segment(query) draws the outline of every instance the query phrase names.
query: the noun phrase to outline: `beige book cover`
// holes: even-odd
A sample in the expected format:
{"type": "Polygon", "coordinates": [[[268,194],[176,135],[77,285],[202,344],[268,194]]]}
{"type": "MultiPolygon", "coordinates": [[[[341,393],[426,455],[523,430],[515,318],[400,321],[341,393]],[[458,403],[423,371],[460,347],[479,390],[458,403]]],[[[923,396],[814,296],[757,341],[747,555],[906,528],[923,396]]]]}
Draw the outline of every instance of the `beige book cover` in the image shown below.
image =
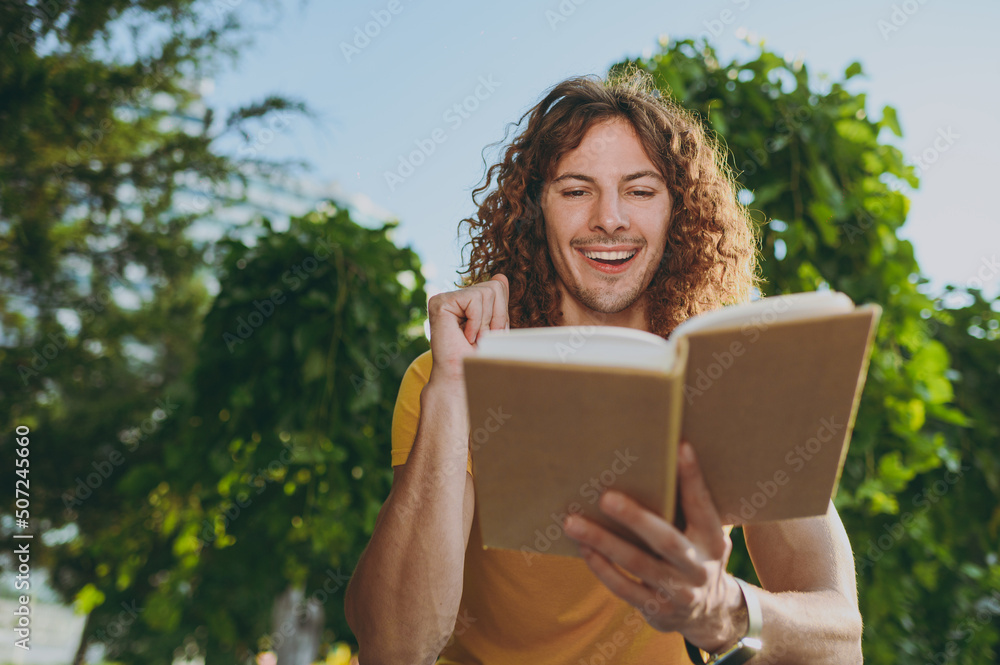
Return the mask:
{"type": "Polygon", "coordinates": [[[480,352],[464,361],[469,410],[476,505],[483,546],[519,550],[527,554],[578,556],[575,542],[563,533],[562,520],[569,512],[584,514],[644,549],[643,542],[602,513],[597,503],[602,491],[614,487],[675,524],[683,519],[677,510],[676,453],[681,437],[692,442],[720,517],[727,525],[824,515],[840,477],[864,381],[880,309],[876,304],[856,307],[842,294],[794,294],[718,310],[685,322],[668,340],[635,330],[595,326],[515,330],[480,341],[480,352]],[[506,416],[491,432],[479,426],[499,411],[506,416]]]}

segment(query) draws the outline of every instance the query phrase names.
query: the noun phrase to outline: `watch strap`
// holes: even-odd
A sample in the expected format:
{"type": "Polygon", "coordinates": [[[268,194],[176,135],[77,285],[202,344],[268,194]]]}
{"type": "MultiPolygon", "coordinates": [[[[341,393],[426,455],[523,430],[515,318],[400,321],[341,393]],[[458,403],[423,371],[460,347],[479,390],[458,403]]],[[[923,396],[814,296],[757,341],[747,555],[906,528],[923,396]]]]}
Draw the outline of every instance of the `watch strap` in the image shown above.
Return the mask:
{"type": "Polygon", "coordinates": [[[755,639],[759,641],[762,635],[763,621],[763,616],[756,590],[750,584],[739,578],[733,577],[741,588],[747,608],[748,618],[748,629],[746,637],[755,639]]]}

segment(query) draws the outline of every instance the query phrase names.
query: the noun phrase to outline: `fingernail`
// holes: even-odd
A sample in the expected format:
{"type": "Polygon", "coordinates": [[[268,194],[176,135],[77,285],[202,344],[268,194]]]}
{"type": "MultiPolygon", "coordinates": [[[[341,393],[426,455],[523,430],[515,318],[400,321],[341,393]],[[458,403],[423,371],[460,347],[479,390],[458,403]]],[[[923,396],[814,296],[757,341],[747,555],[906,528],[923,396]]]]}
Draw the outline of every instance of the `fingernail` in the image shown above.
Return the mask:
{"type": "Polygon", "coordinates": [[[605,492],[604,501],[605,510],[616,513],[620,511],[624,504],[620,495],[619,494],[610,491],[605,492]]]}
{"type": "Polygon", "coordinates": [[[564,519],[564,530],[568,533],[572,534],[573,533],[577,534],[581,533],[582,529],[579,520],[575,519],[575,518],[571,516],[564,519]]]}

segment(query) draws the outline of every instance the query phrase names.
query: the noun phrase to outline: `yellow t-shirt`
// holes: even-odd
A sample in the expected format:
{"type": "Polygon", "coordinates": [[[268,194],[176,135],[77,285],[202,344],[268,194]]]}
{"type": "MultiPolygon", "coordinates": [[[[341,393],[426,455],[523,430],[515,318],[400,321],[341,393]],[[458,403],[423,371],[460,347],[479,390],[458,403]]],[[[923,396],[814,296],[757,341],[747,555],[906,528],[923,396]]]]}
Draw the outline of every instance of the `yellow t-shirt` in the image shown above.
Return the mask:
{"type": "MultiPolygon", "coordinates": [[[[639,611],[609,591],[581,559],[540,554],[527,558],[518,550],[483,549],[476,510],[465,558],[464,589],[454,636],[437,661],[437,665],[609,665],[690,664],[680,633],[661,633],[648,625],[639,611]]],[[[392,427],[392,466],[405,464],[414,441],[420,414],[420,395],[430,376],[432,361],[430,351],[415,359],[404,375],[394,411],[392,427]]],[[[467,471],[472,474],[471,451],[467,471]]]]}

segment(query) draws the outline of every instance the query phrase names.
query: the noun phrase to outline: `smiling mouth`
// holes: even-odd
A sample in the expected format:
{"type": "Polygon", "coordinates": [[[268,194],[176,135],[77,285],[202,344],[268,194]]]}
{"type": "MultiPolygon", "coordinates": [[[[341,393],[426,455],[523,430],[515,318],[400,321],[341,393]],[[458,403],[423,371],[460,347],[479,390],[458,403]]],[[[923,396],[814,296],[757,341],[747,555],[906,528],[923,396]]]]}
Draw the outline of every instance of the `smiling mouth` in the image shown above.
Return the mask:
{"type": "Polygon", "coordinates": [[[587,258],[602,264],[612,266],[620,266],[630,261],[638,252],[638,249],[619,251],[591,251],[577,250],[587,258]]]}

